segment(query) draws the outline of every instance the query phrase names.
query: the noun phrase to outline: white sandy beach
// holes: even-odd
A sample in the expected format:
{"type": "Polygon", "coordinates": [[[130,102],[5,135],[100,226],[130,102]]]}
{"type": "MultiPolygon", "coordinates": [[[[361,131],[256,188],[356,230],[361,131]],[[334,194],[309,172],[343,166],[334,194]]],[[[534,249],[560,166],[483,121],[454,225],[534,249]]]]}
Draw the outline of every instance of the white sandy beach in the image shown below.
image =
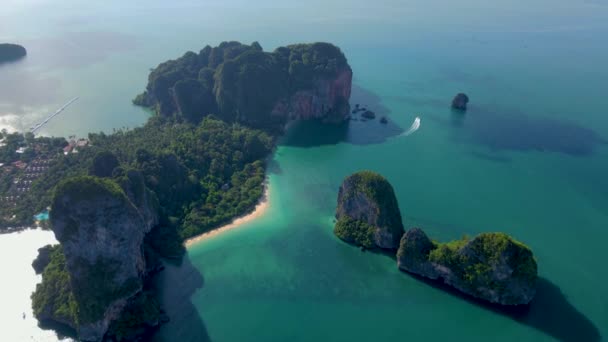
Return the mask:
{"type": "Polygon", "coordinates": [[[269,207],[269,196],[270,192],[268,183],[266,183],[264,187],[264,194],[252,212],[249,213],[236,218],[230,223],[197,236],[186,240],[184,243],[187,248],[195,244],[212,238],[229,230],[235,229],[246,223],[251,222],[264,215],[269,207]]]}

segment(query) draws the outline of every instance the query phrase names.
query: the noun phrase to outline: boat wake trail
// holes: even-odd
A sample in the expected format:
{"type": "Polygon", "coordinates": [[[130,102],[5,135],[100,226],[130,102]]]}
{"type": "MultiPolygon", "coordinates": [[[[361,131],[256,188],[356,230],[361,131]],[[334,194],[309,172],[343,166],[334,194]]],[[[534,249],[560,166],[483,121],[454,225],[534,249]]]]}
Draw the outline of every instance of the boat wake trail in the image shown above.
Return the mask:
{"type": "Polygon", "coordinates": [[[409,136],[420,128],[421,121],[420,117],[416,117],[410,128],[401,134],[400,136],[409,136]]]}

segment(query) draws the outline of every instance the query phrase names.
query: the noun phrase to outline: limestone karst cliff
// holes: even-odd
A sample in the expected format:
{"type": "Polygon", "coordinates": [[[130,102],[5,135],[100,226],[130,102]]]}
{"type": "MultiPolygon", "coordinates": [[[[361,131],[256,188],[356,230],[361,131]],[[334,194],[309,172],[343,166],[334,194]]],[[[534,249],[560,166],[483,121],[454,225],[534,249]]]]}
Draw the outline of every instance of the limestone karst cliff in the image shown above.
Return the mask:
{"type": "Polygon", "coordinates": [[[119,319],[124,309],[141,293],[147,269],[144,251],[144,237],[158,220],[154,200],[142,189],[143,185],[135,175],[132,181],[126,181],[123,188],[113,180],[88,176],[83,176],[65,180],[56,189],[51,208],[51,226],[61,246],[51,252],[51,261],[43,272],[43,281],[32,296],[34,312],[39,320],[53,320],[70,326],[77,331],[79,339],[86,341],[101,341],[111,323],[119,319]],[[125,188],[132,195],[125,193],[125,188]]]}
{"type": "Polygon", "coordinates": [[[334,231],[337,236],[346,241],[366,248],[397,249],[404,230],[398,204],[392,187],[385,178],[378,174],[370,171],[361,171],[347,177],[343,182],[339,190],[336,214],[337,221],[334,231]]]}
{"type": "Polygon", "coordinates": [[[133,101],[137,104],[153,108],[162,115],[169,116],[176,115],[187,121],[198,122],[206,115],[214,114],[227,121],[236,121],[256,127],[276,128],[291,120],[302,119],[319,119],[324,121],[341,122],[348,118],[352,79],[352,71],[340,49],[329,43],[297,44],[278,48],[272,52],[264,52],[259,44],[245,45],[238,42],[224,42],[216,47],[206,47],[198,53],[189,52],[180,58],[162,63],[150,73],[147,90],[133,101]]]}
{"type": "Polygon", "coordinates": [[[458,240],[443,244],[431,241],[421,229],[414,228],[407,231],[402,238],[397,255],[398,265],[400,269],[432,279],[437,279],[469,295],[494,303],[505,305],[528,304],[533,298],[536,292],[537,264],[530,249],[526,246],[503,233],[483,233],[472,239],[458,240]]]}
{"type": "Polygon", "coordinates": [[[396,258],[399,269],[447,284],[462,292],[477,298],[502,305],[512,305],[529,304],[536,294],[537,268],[536,261],[530,248],[503,233],[483,233],[472,239],[465,238],[447,243],[440,243],[433,241],[419,228],[413,228],[404,233],[402,219],[393,188],[387,180],[379,174],[369,171],[360,171],[349,176],[344,180],[339,190],[336,214],[337,221],[334,228],[335,235],[346,242],[372,249],[381,248],[392,254],[396,251],[396,258]]]}

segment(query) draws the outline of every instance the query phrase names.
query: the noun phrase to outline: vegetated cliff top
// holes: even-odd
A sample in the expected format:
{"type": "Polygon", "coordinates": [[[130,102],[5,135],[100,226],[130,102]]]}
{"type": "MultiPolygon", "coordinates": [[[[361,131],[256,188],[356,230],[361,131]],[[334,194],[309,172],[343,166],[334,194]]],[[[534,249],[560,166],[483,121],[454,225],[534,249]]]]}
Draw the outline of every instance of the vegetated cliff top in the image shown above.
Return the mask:
{"type": "Polygon", "coordinates": [[[59,183],[55,191],[51,214],[51,218],[60,216],[67,209],[66,206],[76,202],[87,201],[94,201],[95,199],[107,197],[115,198],[126,202],[128,199],[123,191],[117,183],[107,179],[89,176],[79,176],[77,177],[69,178],[59,183]],[[64,200],[69,198],[69,202],[64,200]]]}
{"type": "Polygon", "coordinates": [[[446,243],[436,243],[436,247],[429,253],[429,259],[434,262],[445,264],[452,264],[456,265],[465,272],[464,277],[472,281],[482,273],[479,267],[471,266],[471,264],[480,263],[496,264],[500,262],[502,258],[508,257],[508,266],[514,270],[510,277],[530,281],[536,280],[537,274],[537,266],[530,248],[524,244],[501,232],[495,232],[493,233],[483,233],[470,240],[466,238],[446,243]]]}
{"type": "Polygon", "coordinates": [[[401,214],[394,191],[390,183],[381,175],[371,171],[360,171],[349,176],[344,180],[340,188],[336,213],[338,220],[334,231],[336,235],[346,241],[368,248],[378,247],[388,249],[397,249],[401,237],[404,231],[401,214]]]}
{"type": "MultiPolygon", "coordinates": [[[[264,52],[257,41],[248,46],[235,41],[222,43],[216,47],[207,46],[198,53],[188,52],[179,58],[162,63],[150,73],[146,90],[134,100],[135,104],[152,108],[162,115],[173,115],[177,113],[187,121],[198,122],[207,114],[215,114],[227,121],[237,121],[260,127],[266,127],[278,124],[286,119],[270,115],[279,100],[286,98],[299,90],[314,89],[316,81],[336,79],[341,72],[352,73],[345,56],[337,47],[329,43],[296,44],[278,48],[271,52],[264,52]]],[[[329,103],[329,107],[347,106],[348,99],[329,103]]],[[[348,86],[350,96],[350,78],[348,86]]]]}
{"type": "Polygon", "coordinates": [[[420,228],[414,228],[405,233],[397,254],[398,265],[401,269],[433,279],[440,279],[463,292],[478,298],[505,305],[529,304],[536,292],[537,265],[532,252],[530,248],[504,233],[483,233],[472,239],[466,237],[445,243],[432,242],[420,228]]]}

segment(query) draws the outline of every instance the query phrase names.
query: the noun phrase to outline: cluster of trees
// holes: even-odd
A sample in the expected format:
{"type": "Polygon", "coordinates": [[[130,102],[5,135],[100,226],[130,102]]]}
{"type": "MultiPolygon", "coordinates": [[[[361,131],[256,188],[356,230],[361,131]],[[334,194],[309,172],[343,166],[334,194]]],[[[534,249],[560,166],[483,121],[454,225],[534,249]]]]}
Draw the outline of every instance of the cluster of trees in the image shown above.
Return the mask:
{"type": "MultiPolygon", "coordinates": [[[[14,212],[19,220],[26,222],[31,219],[32,214],[49,206],[54,188],[61,180],[87,174],[102,177],[113,177],[120,185],[120,178],[125,176],[130,169],[141,172],[145,186],[155,194],[159,201],[162,225],[175,229],[182,240],[214,228],[251,209],[262,195],[265,167],[264,160],[273,148],[273,137],[264,132],[234,123],[228,123],[208,115],[198,126],[171,118],[156,116],[150,119],[146,125],[132,130],[120,130],[112,134],[97,133],[89,135],[90,147],[83,149],[78,153],[61,157],[19,202],[14,212]]],[[[161,232],[162,236],[169,233],[161,232]]]]}
{"type": "Polygon", "coordinates": [[[34,315],[37,317],[54,317],[60,321],[73,323],[77,322],[78,306],[71,289],[70,278],[67,268],[66,261],[61,245],[56,245],[45,247],[50,249],[48,263],[42,272],[43,282],[37,285],[36,290],[31,296],[34,315]]]}
{"type": "Polygon", "coordinates": [[[207,46],[198,53],[189,52],[180,58],[163,63],[151,72],[146,90],[134,100],[135,104],[152,108],[164,116],[176,116],[188,122],[199,122],[205,116],[213,112],[225,121],[238,122],[272,131],[280,129],[286,118],[272,113],[273,108],[279,100],[284,99],[299,90],[313,88],[315,80],[333,78],[342,68],[348,68],[347,61],[340,49],[329,43],[300,44],[277,48],[273,53],[264,52],[257,41],[250,45],[245,45],[238,42],[224,42],[216,47],[207,46]]]}
{"type": "Polygon", "coordinates": [[[493,266],[503,261],[499,260],[507,256],[507,265],[515,271],[510,277],[517,277],[532,282],[537,278],[537,265],[533,257],[531,248],[503,233],[483,233],[472,239],[464,235],[461,239],[443,243],[433,242],[433,246],[428,255],[428,261],[449,267],[453,273],[470,285],[475,285],[481,282],[487,282],[498,291],[502,290],[499,282],[491,281],[494,270],[493,266]]]}

